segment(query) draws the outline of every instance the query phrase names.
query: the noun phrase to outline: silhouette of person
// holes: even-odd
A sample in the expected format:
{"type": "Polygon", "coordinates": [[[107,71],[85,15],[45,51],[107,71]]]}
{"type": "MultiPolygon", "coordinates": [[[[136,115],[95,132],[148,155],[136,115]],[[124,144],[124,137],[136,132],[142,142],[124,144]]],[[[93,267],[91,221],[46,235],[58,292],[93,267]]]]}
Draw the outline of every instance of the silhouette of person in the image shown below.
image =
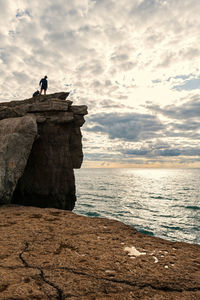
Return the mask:
{"type": "Polygon", "coordinates": [[[40,80],[39,86],[41,86],[40,93],[41,95],[43,90],[44,90],[44,95],[46,95],[46,91],[48,87],[48,83],[47,78],[49,77],[46,76],[40,80]]]}

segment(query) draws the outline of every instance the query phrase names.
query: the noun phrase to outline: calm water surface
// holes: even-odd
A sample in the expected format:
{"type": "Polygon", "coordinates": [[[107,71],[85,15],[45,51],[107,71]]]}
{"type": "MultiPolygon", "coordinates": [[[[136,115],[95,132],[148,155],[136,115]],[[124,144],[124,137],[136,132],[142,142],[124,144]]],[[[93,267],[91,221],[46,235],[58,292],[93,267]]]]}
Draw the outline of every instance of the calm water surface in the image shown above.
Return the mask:
{"type": "Polygon", "coordinates": [[[200,244],[200,169],[82,169],[75,170],[77,197],[77,202],[74,211],[78,214],[89,216],[105,217],[112,219],[116,219],[126,224],[133,226],[140,232],[174,241],[182,241],[200,244]]]}

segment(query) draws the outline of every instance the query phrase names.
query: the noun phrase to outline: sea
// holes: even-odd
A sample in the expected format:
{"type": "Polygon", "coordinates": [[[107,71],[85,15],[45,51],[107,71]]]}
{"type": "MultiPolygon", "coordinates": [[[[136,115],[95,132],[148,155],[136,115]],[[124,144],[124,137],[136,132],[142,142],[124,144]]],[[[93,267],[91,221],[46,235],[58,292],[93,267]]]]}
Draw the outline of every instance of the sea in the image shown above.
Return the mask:
{"type": "Polygon", "coordinates": [[[200,244],[200,169],[133,169],[129,168],[125,169],[105,169],[101,168],[95,169],[93,168],[89,169],[83,168],[75,171],[76,189],[77,200],[74,212],[78,214],[93,217],[101,217],[120,221],[135,228],[139,231],[148,235],[158,237],[172,241],[180,241],[189,243],[200,244]]]}

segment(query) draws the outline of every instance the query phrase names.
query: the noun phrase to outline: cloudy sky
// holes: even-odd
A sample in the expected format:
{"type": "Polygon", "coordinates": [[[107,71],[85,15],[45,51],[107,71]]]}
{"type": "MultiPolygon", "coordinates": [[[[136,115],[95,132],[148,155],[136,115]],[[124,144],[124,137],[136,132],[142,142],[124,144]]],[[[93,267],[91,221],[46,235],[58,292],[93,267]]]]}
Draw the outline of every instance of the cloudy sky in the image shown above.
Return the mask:
{"type": "Polygon", "coordinates": [[[89,112],[82,130],[83,136],[85,167],[200,167],[200,18],[200,0],[47,0],[40,1],[14,0],[0,0],[0,102],[29,98],[38,87],[38,82],[44,75],[48,75],[49,83],[48,93],[60,91],[71,91],[70,98],[75,105],[86,104],[89,112]]]}

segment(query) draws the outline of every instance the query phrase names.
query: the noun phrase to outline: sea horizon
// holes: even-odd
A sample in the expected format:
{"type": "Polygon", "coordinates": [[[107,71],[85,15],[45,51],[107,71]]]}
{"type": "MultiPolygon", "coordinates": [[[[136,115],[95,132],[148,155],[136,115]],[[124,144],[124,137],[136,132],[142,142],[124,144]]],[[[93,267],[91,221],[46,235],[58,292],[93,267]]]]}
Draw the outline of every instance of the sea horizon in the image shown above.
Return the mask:
{"type": "Polygon", "coordinates": [[[96,166],[98,167],[81,167],[81,169],[173,169],[171,170],[176,169],[174,170],[179,169],[177,170],[182,169],[199,169],[200,171],[200,167],[100,167],[96,166]]]}

